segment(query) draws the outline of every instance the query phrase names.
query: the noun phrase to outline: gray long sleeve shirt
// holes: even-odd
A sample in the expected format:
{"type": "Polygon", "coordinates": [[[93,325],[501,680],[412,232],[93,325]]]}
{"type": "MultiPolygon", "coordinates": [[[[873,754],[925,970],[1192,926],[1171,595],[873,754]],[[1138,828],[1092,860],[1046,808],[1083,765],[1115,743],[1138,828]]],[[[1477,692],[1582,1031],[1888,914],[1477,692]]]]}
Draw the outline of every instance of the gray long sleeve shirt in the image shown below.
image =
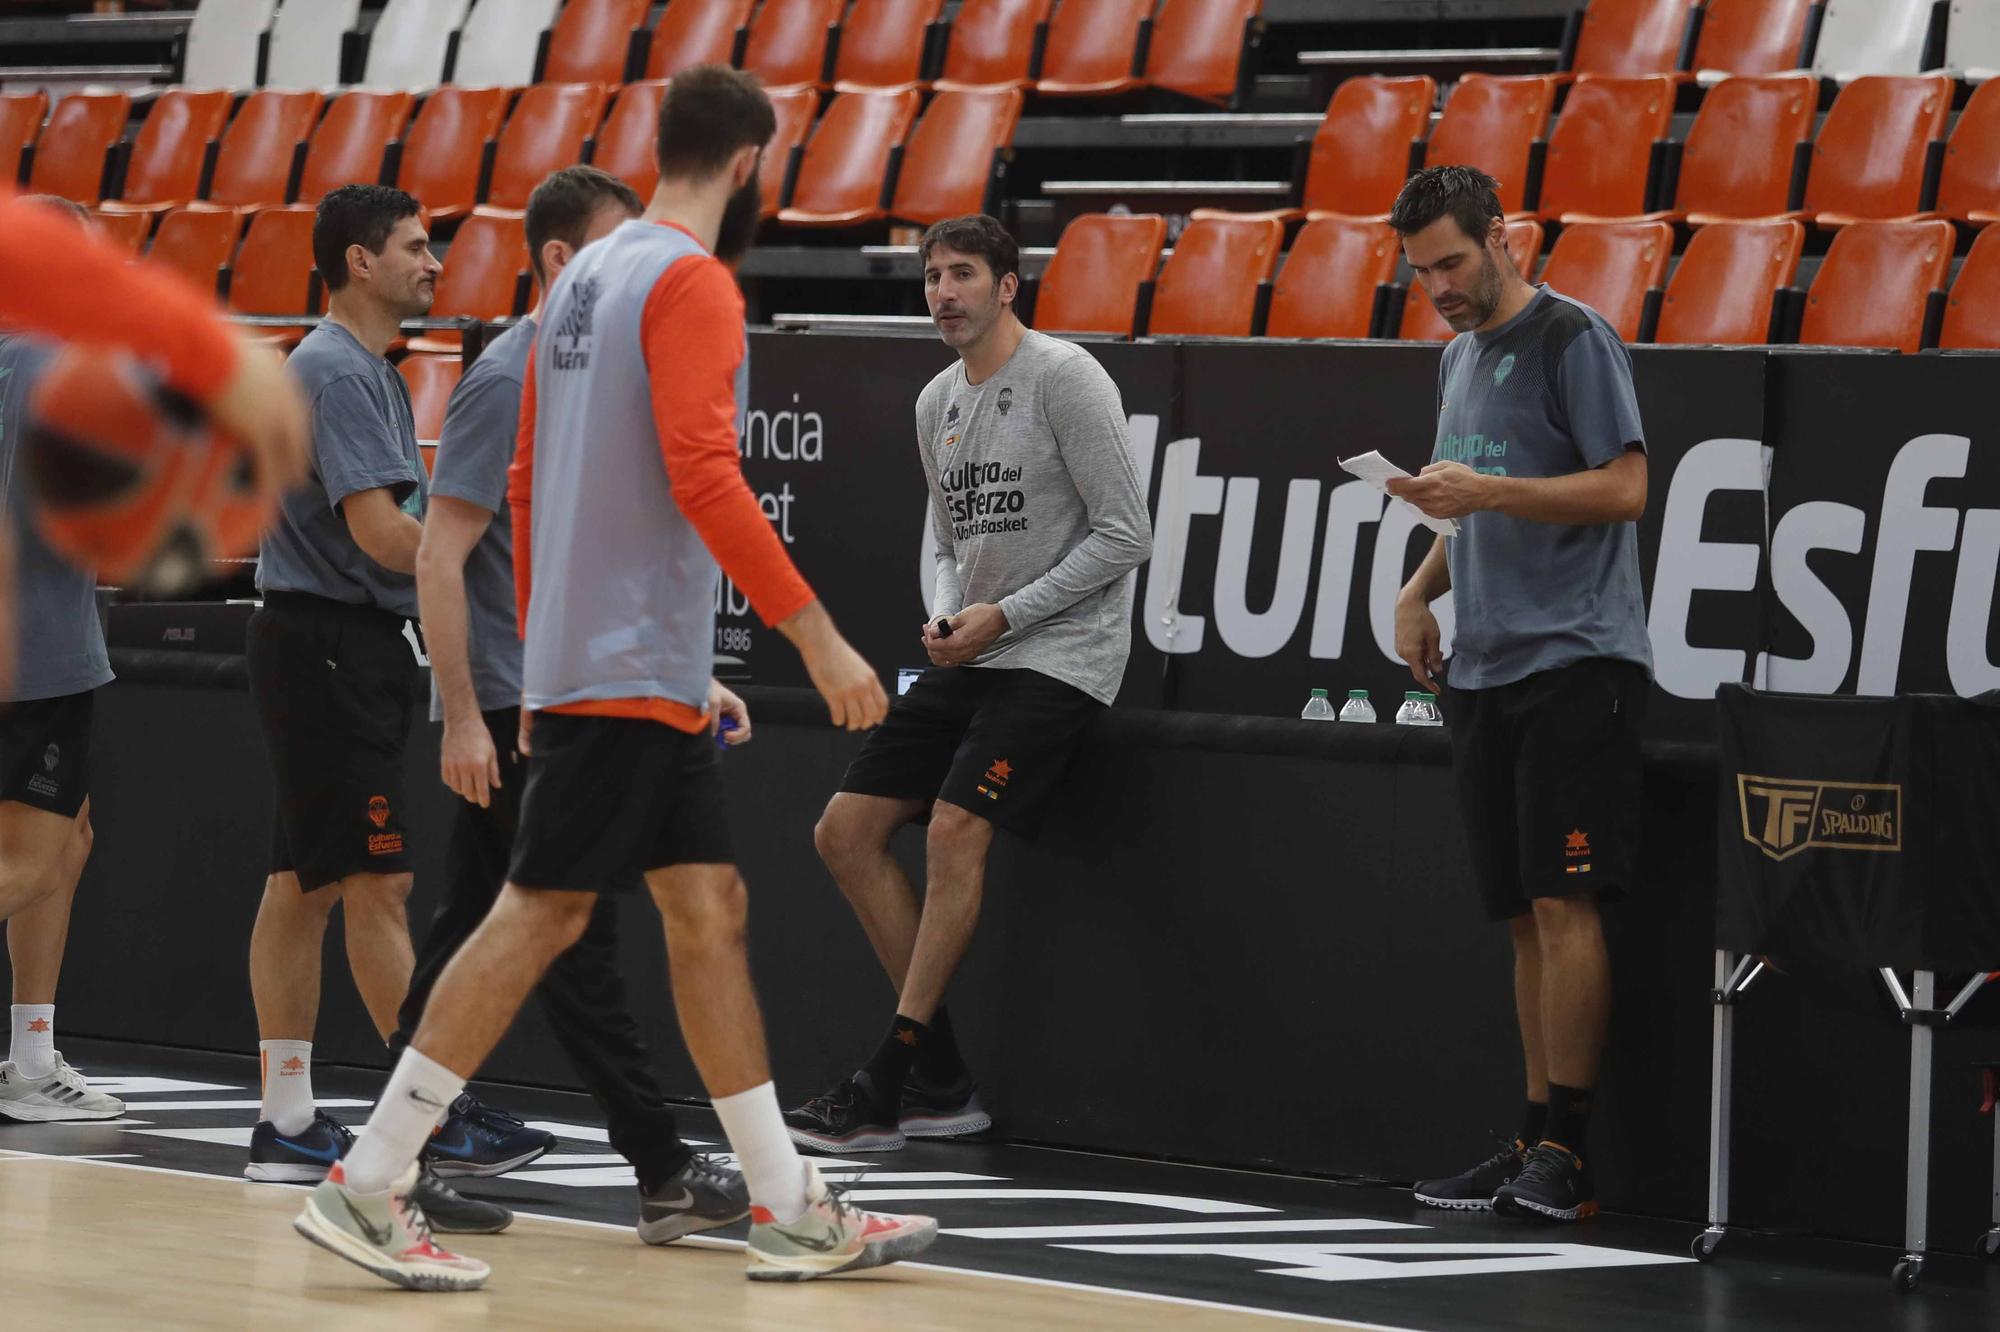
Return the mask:
{"type": "Polygon", "coordinates": [[[1127,422],[1118,389],[1097,361],[1080,347],[1029,330],[1006,365],[982,384],[969,385],[961,361],[935,377],[918,396],[916,419],[920,452],[930,492],[935,548],[934,616],[954,614],[969,604],[997,603],[1010,627],[973,665],[980,667],[1033,669],[1110,704],[1120,687],[1130,645],[1132,590],[1127,576],[1151,554],[1151,531],[1142,485],[1129,452],[1127,422]]]}

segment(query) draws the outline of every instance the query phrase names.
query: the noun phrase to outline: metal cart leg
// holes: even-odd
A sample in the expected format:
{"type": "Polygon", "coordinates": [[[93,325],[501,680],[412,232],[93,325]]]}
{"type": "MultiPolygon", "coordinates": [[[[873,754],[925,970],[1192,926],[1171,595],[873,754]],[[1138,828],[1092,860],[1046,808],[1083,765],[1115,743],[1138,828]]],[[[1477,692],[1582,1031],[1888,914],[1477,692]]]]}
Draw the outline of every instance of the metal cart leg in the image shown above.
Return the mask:
{"type": "MultiPolygon", "coordinates": [[[[1699,1261],[1709,1261],[1726,1235],[1729,1215],[1731,1125],[1732,1121],[1734,995],[1736,960],[1730,951],[1718,949],[1715,956],[1711,1092],[1708,1227],[1692,1241],[1691,1255],[1699,1261]]],[[[2000,1207],[2000,1194],[1996,1195],[1996,1205],[2000,1207]]]]}
{"type": "Polygon", "coordinates": [[[1892,1280],[1898,1291],[1913,1290],[1922,1274],[1926,1247],[1933,1041],[1935,1035],[1926,1017],[1935,1001],[1935,974],[1927,970],[1915,971],[1911,999],[1920,1019],[1912,1024],[1911,1074],[1906,1193],[1906,1254],[1894,1269],[1892,1280]]]}

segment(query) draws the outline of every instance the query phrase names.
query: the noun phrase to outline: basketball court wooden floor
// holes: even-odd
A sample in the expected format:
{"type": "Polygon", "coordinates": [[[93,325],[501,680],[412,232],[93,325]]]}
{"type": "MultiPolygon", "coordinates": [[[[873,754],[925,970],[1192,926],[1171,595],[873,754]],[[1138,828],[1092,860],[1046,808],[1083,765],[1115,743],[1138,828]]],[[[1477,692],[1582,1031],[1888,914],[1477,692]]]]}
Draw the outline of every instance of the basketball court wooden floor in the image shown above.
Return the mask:
{"type": "MultiPolygon", "coordinates": [[[[931,1212],[946,1232],[924,1262],[803,1286],[757,1286],[743,1280],[738,1232],[651,1250],[631,1232],[637,1197],[587,1098],[538,1090],[483,1088],[492,1100],[561,1135],[559,1151],[506,1179],[463,1183],[521,1213],[511,1232],[453,1241],[496,1267],[485,1292],[426,1296],[394,1290],[303,1242],[288,1227],[302,1191],[239,1178],[256,1104],[255,1060],[67,1039],[66,1052],[97,1083],[128,1101],[127,1118],[98,1125],[0,1124],[0,1327],[10,1331],[251,1327],[313,1329],[664,1328],[722,1332],[775,1329],[886,1330],[1341,1328],[1421,1332],[1549,1332],[1554,1329],[1930,1332],[2000,1328],[2000,1268],[1938,1256],[1915,1295],[1895,1296],[1884,1277],[1894,1256],[1865,1246],[1741,1237],[1715,1266],[1686,1259],[1693,1226],[1606,1215],[1579,1227],[1545,1229],[1420,1208],[1405,1191],[1015,1146],[933,1143],[879,1156],[822,1163],[865,1205],[931,1212]]],[[[360,1124],[380,1076],[332,1068],[316,1071],[316,1089],[335,1115],[360,1124]]],[[[690,1138],[718,1139],[712,1115],[695,1107],[683,1121],[690,1138]]]]}

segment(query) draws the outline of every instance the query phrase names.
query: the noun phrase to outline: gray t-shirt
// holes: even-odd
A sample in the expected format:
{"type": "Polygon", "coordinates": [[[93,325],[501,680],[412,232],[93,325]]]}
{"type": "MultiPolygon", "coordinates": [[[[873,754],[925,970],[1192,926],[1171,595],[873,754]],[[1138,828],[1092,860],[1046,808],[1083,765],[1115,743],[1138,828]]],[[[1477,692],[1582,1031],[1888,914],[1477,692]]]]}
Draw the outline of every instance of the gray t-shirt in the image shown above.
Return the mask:
{"type": "Polygon", "coordinates": [[[0,497],[4,497],[16,544],[18,649],[17,673],[10,687],[0,681],[0,699],[12,702],[62,697],[98,688],[113,679],[95,598],[96,577],[64,560],[48,547],[35,528],[19,451],[32,385],[53,354],[53,346],[14,335],[0,335],[0,497]]]}
{"type": "MultiPolygon", "coordinates": [[[[1491,333],[1462,333],[1445,348],[1440,371],[1440,402],[1434,461],[1460,461],[1484,473],[1533,478],[1562,476],[1604,465],[1645,444],[1627,351],[1616,332],[1596,311],[1544,287],[1519,315],[1491,333]]],[[[1460,519],[1462,534],[1446,542],[1456,623],[1448,678],[1455,689],[1488,689],[1589,658],[1619,659],[1652,668],[1634,522],[1560,526],[1481,511],[1460,519]]]]}
{"type": "Polygon", "coordinates": [[[1011,626],[975,666],[1035,670],[1110,704],[1118,691],[1129,652],[1133,597],[1128,573],[1151,555],[1151,530],[1140,479],[1129,452],[1126,416],[1115,383],[1091,355],[1075,345],[1029,330],[1007,363],[981,385],[969,385],[961,361],[936,376],[921,393],[915,410],[920,453],[930,491],[935,545],[934,615],[953,614],[970,604],[997,603],[1011,626]]]}
{"type": "MultiPolygon", "coordinates": [[[[535,322],[525,318],[489,345],[456,386],[447,405],[429,493],[469,502],[495,516],[467,558],[464,576],[467,605],[469,665],[478,705],[483,712],[519,706],[522,692],[522,645],[518,637],[511,523],[507,502],[508,472],[515,450],[525,370],[535,337],[535,322]]],[[[443,719],[442,698],[433,680],[431,719],[443,719]]]]}
{"type": "Polygon", "coordinates": [[[311,463],[308,479],[284,499],[278,520],[263,538],[256,582],[260,590],[304,592],[351,604],[370,604],[414,619],[418,613],[415,577],[384,569],[358,547],[339,507],[348,496],[371,489],[387,489],[406,513],[421,518],[425,506],[426,482],[407,389],[397,371],[329,318],[308,334],[286,363],[310,401],[311,463]]]}

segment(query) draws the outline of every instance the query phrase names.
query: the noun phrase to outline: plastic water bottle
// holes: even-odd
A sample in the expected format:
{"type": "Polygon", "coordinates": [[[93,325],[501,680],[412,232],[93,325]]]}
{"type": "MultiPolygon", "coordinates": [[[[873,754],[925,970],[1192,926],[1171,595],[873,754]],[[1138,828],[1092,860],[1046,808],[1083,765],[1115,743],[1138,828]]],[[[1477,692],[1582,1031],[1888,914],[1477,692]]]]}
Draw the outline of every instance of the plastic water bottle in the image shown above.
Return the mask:
{"type": "Polygon", "coordinates": [[[1374,723],[1377,719],[1367,690],[1351,690],[1348,694],[1347,701],[1340,710],[1339,717],[1340,722],[1374,723]]]}
{"type": "Polygon", "coordinates": [[[1435,696],[1427,692],[1408,691],[1396,717],[1397,724],[1430,727],[1443,726],[1442,718],[1436,703],[1435,696]]]}
{"type": "Polygon", "coordinates": [[[1329,700],[1328,691],[1324,689],[1313,689],[1307,704],[1301,714],[1301,719],[1311,721],[1334,721],[1334,713],[1329,700]]]}

